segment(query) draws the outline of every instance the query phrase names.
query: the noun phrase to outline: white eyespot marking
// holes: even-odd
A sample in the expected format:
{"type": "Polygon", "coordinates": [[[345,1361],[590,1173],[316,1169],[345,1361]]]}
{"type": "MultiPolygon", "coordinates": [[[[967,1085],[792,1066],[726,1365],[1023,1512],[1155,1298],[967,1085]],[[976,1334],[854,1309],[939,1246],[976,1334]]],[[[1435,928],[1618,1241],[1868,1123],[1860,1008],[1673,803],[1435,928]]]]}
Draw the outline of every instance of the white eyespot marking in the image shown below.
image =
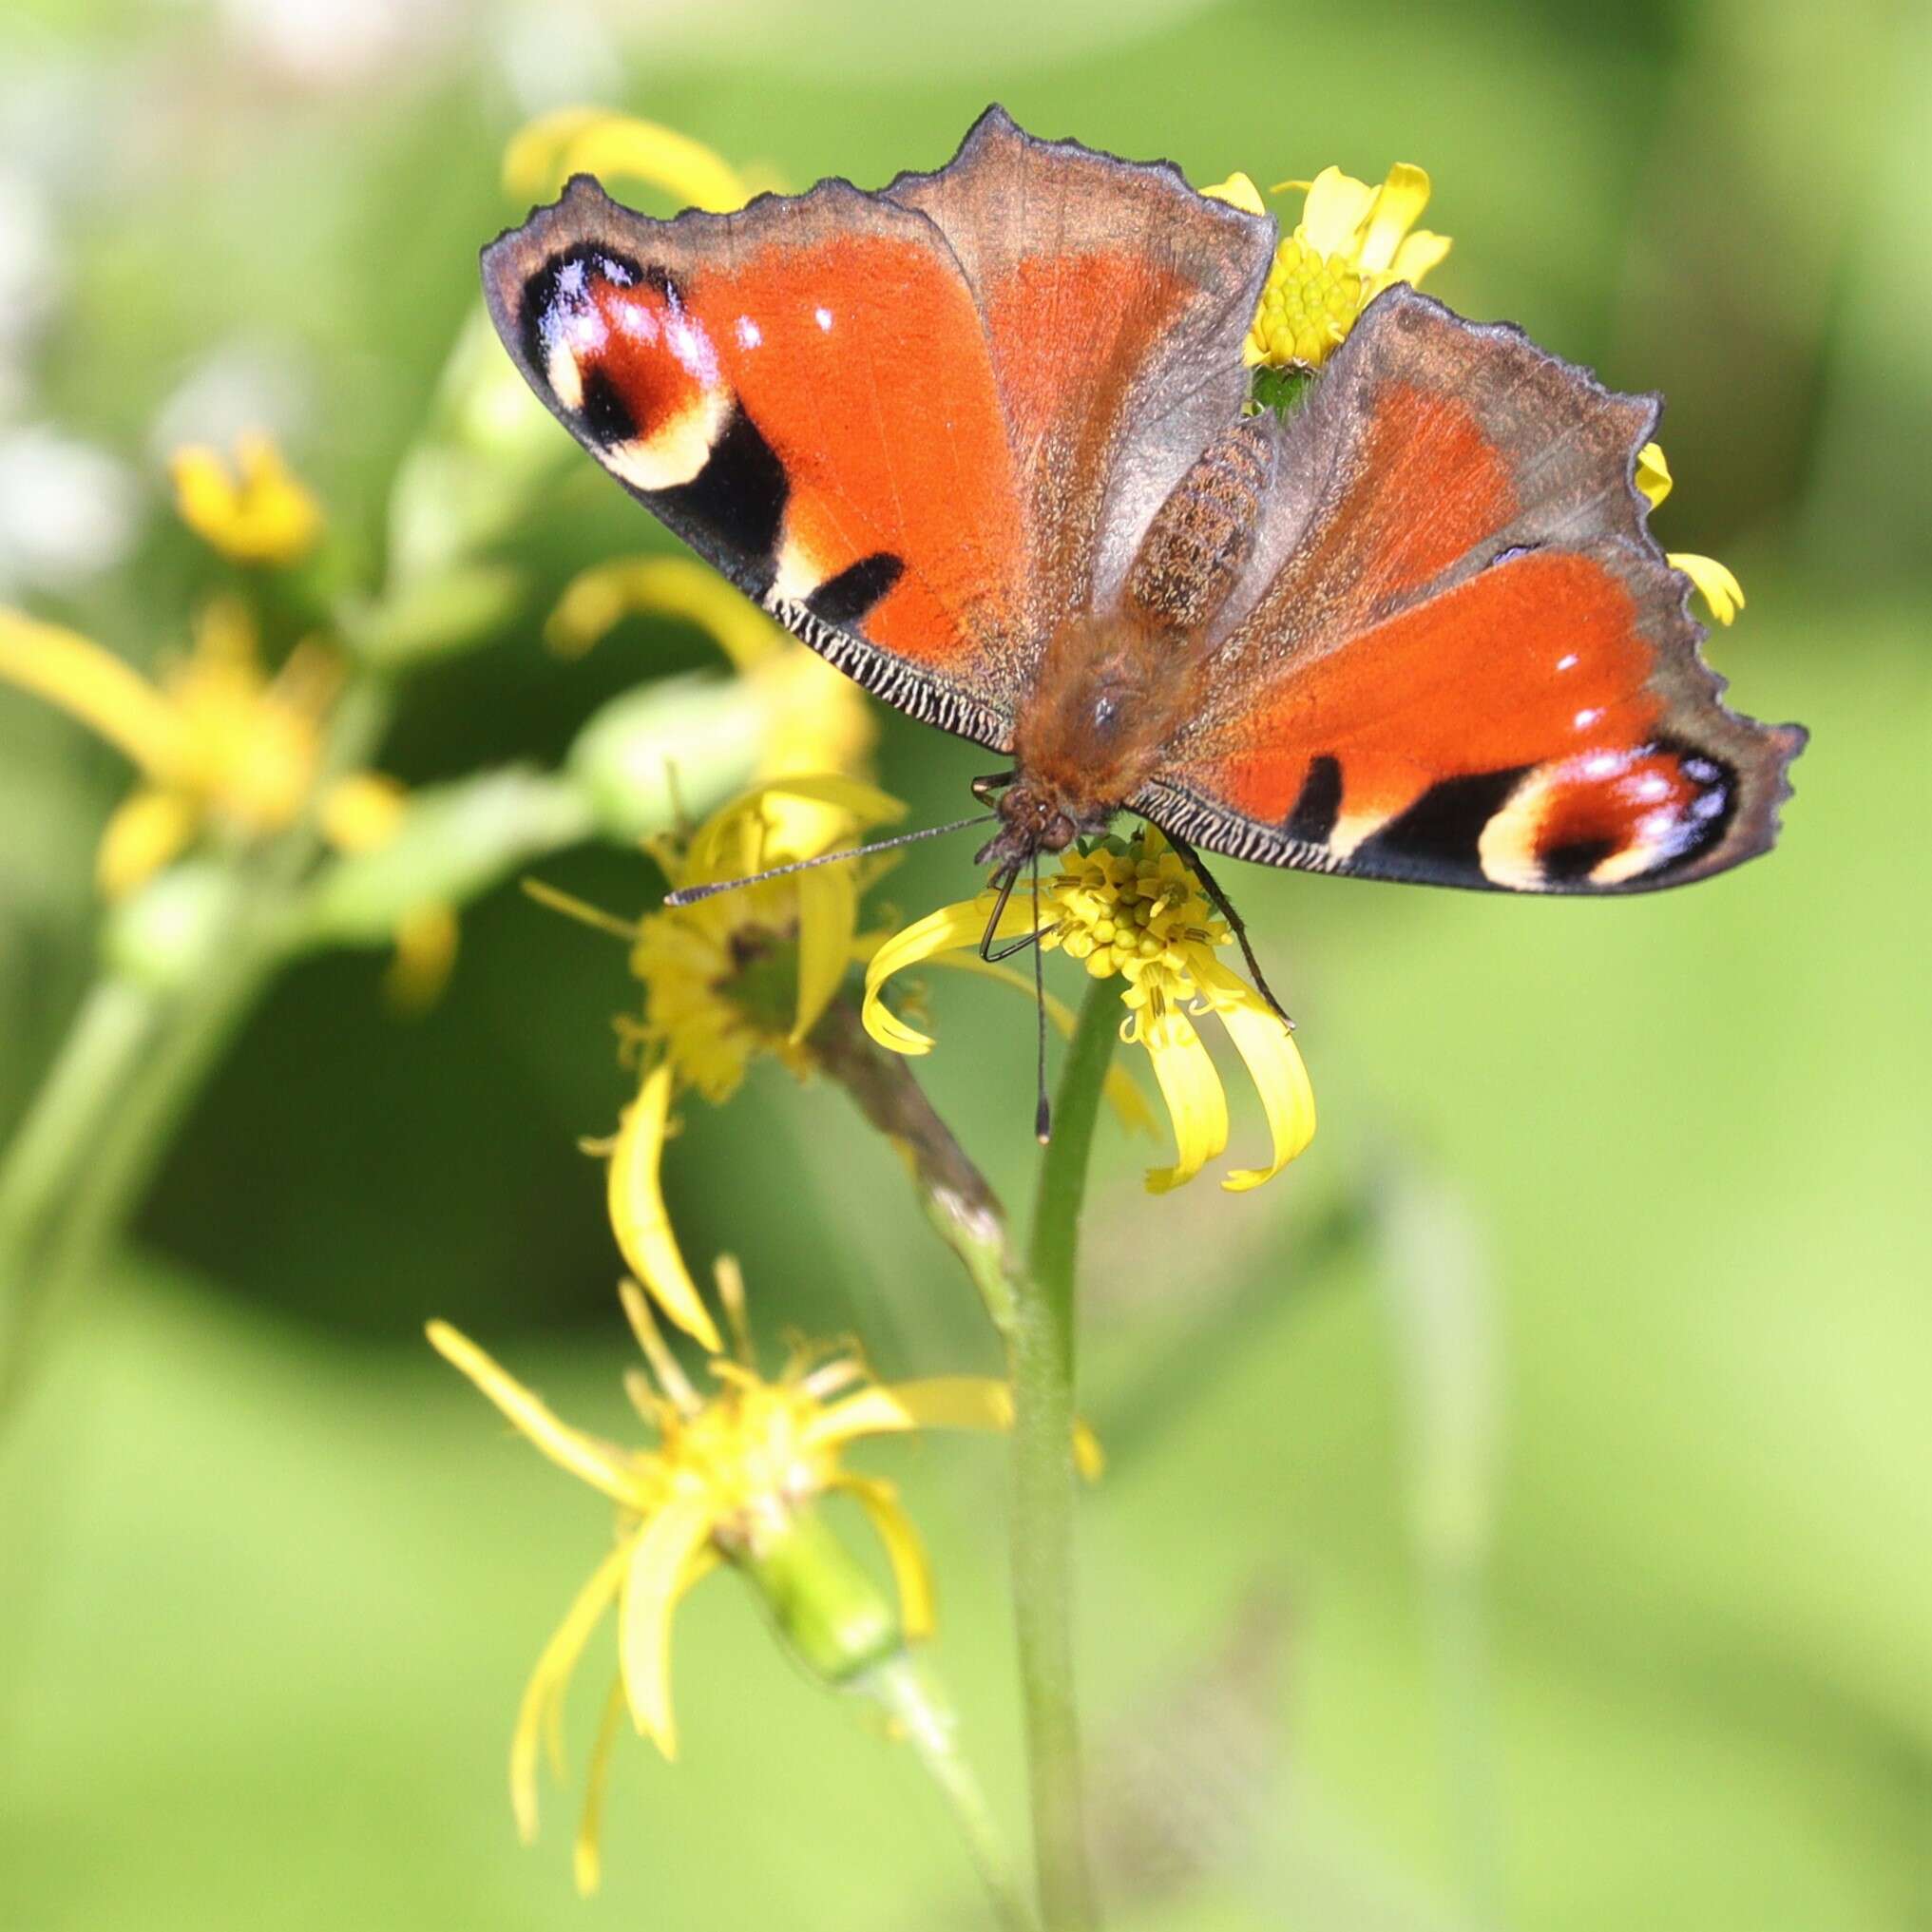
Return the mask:
{"type": "Polygon", "coordinates": [[[722,388],[710,388],[654,428],[650,434],[610,446],[598,452],[605,467],[633,488],[645,491],[660,491],[692,482],[702,471],[729,416],[731,393],[722,388]]]}
{"type": "Polygon", "coordinates": [[[1579,731],[1587,730],[1598,721],[1603,716],[1601,707],[1587,707],[1578,711],[1573,717],[1573,727],[1579,731]]]}
{"type": "Polygon", "coordinates": [[[1558,660],[1555,667],[1558,672],[1565,672],[1575,668],[1580,661],[1578,654],[1573,652],[1566,654],[1558,660]]]}
{"type": "Polygon", "coordinates": [[[626,300],[617,306],[616,316],[619,332],[624,336],[649,344],[656,341],[660,334],[659,317],[648,304],[636,300],[626,300]]]}
{"type": "Polygon", "coordinates": [[[1624,767],[1626,760],[1623,755],[1613,752],[1602,752],[1591,756],[1582,762],[1582,775],[1590,780],[1601,782],[1616,776],[1624,767]]]}
{"type": "Polygon", "coordinates": [[[788,531],[782,536],[776,557],[771,597],[803,604],[833,574],[805,547],[798,538],[788,531]]]}
{"type": "Polygon", "coordinates": [[[1647,804],[1658,804],[1668,799],[1672,789],[1669,780],[1659,774],[1652,773],[1641,776],[1634,786],[1634,794],[1641,802],[1647,804]]]}
{"type": "Polygon", "coordinates": [[[814,308],[813,315],[815,322],[822,332],[829,333],[832,327],[833,317],[832,312],[823,306],[814,308]]]}
{"type": "Polygon", "coordinates": [[[674,302],[664,325],[664,341],[673,356],[701,387],[709,390],[718,386],[720,373],[715,348],[701,326],[687,316],[674,302]]]}
{"type": "Polygon", "coordinates": [[[1344,810],[1337,816],[1327,842],[1329,850],[1339,858],[1347,858],[1394,816],[1389,811],[1359,810],[1352,812],[1344,810]]]}
{"type": "Polygon", "coordinates": [[[1721,775],[1720,769],[1713,761],[1698,755],[1684,758],[1682,768],[1687,776],[1700,785],[1709,785],[1717,781],[1721,775]]]}
{"type": "Polygon", "coordinates": [[[762,342],[762,332],[757,323],[748,316],[742,315],[736,318],[735,333],[739,345],[746,350],[756,349],[762,342]]]}

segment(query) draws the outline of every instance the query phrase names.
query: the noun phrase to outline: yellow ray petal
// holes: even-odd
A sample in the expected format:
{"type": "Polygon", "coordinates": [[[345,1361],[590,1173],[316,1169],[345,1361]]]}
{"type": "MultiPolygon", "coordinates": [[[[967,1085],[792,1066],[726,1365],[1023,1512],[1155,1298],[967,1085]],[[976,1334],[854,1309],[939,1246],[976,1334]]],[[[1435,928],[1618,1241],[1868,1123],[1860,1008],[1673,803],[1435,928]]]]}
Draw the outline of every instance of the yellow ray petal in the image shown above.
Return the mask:
{"type": "Polygon", "coordinates": [[[704,1405],[665,1343],[651,1313],[649,1304],[635,1283],[626,1279],[619,1284],[620,1299],[638,1344],[649,1363],[659,1387],[674,1406],[685,1415],[695,1415],[704,1405]]]}
{"type": "Polygon", "coordinates": [[[1418,287],[1426,276],[1444,259],[1451,250],[1452,242],[1449,237],[1426,230],[1418,229],[1406,236],[1396,249],[1394,257],[1381,279],[1406,281],[1418,287]]]}
{"type": "Polygon", "coordinates": [[[1647,497],[1653,508],[1659,507],[1667,499],[1673,488],[1673,480],[1664,452],[1660,445],[1653,441],[1642,446],[1637,453],[1634,480],[1637,488],[1647,497]]]}
{"type": "Polygon", "coordinates": [[[1402,241],[1425,209],[1432,192],[1429,177],[1424,169],[1409,163],[1396,163],[1374,193],[1359,257],[1361,268],[1370,276],[1391,267],[1402,241]]]}
{"type": "Polygon", "coordinates": [[[667,1761],[677,1754],[670,1690],[670,1645],[673,1612],[690,1584],[690,1560],[709,1536],[713,1520],[710,1504],[698,1497],[681,1496],[674,1498],[651,1518],[632,1548],[622,1590],[620,1634],[621,1667],[629,1707],[638,1731],[652,1739],[667,1761]]]}
{"type": "Polygon", "coordinates": [[[169,459],[178,513],[192,531],[233,562],[287,566],[298,563],[314,549],[323,531],[323,515],[319,502],[289,468],[272,439],[258,431],[237,438],[233,471],[216,450],[200,445],[182,448],[169,459]]]}
{"type": "MultiPolygon", "coordinates": [[[[892,975],[946,952],[977,946],[985,928],[989,908],[981,899],[947,905],[909,926],[878,947],[868,966],[863,1015],[867,1029],[881,1045],[907,1055],[928,1053],[934,1043],[930,1037],[911,1028],[886,1008],[878,995],[892,975]]],[[[995,939],[1014,938],[1033,929],[1031,906],[1017,893],[1008,902],[996,929],[995,939]]]]}
{"type": "Polygon", "coordinates": [[[402,1014],[420,1014],[435,1004],[449,983],[460,947],[460,926],[454,909],[446,905],[421,907],[399,921],[394,929],[395,951],[384,980],[384,993],[392,1008],[402,1014]]]}
{"type": "Polygon", "coordinates": [[[1298,233],[1310,247],[1322,256],[1351,255],[1357,244],[1357,238],[1374,204],[1376,191],[1364,182],[1344,174],[1338,167],[1331,165],[1320,171],[1309,186],[1298,233]]]}
{"type": "Polygon", "coordinates": [[[1145,1039],[1176,1138],[1176,1161],[1171,1168],[1148,1170],[1145,1182],[1150,1192],[1162,1193],[1187,1182],[1226,1147],[1229,1130],[1225,1093],[1208,1052],[1184,1016],[1170,1012],[1149,1026],[1145,1039]]]}
{"type": "Polygon", "coordinates": [[[660,1170],[672,1090],[672,1070],[664,1062],[646,1078],[638,1100],[624,1112],[609,1160],[607,1196],[609,1214],[617,1242],[629,1268],[673,1321],[695,1337],[713,1354],[723,1353],[722,1341],[682,1260],[662,1197],[660,1170]]]}
{"type": "Polygon", "coordinates": [[[203,816],[194,804],[178,793],[143,788],[131,794],[111,813],[96,853],[96,884],[104,898],[112,901],[125,896],[163,868],[188,845],[199,830],[203,816]]]}
{"type": "Polygon", "coordinates": [[[573,1875],[580,1897],[595,1894],[601,1882],[601,1832],[610,1765],[625,1707],[623,1682],[620,1674],[607,1692],[587,1766],[584,1799],[573,1849],[573,1875]]]}
{"type": "Polygon", "coordinates": [[[845,1474],[831,1486],[850,1492],[865,1509],[887,1552],[899,1598],[901,1634],[908,1644],[928,1639],[934,1626],[934,1584],[928,1558],[914,1524],[899,1502],[896,1487],[888,1482],[845,1474]]]}
{"type": "Polygon", "coordinates": [[[737,670],[743,672],[777,654],[787,641],[784,631],[715,571],[691,558],[648,556],[594,565],[570,581],[545,624],[545,642],[562,654],[575,657],[587,651],[627,614],[658,614],[685,620],[708,633],[737,670]]]}
{"type": "Polygon", "coordinates": [[[1716,622],[1724,626],[1731,625],[1737,612],[1745,606],[1746,600],[1738,580],[1726,566],[1714,559],[1694,553],[1669,553],[1667,560],[1671,566],[1689,577],[1703,598],[1716,622]]]}
{"type": "Polygon", "coordinates": [[[553,1462],[622,1505],[634,1506],[637,1489],[622,1454],[563,1423],[534,1393],[523,1387],[480,1348],[446,1323],[431,1320],[425,1329],[431,1345],[483,1392],[518,1429],[553,1462]]]}
{"type": "MultiPolygon", "coordinates": [[[[889,1385],[873,1385],[821,1410],[802,1431],[808,1446],[833,1446],[863,1436],[934,1428],[1001,1431],[1011,1427],[1013,1413],[1011,1391],[1005,1383],[988,1378],[962,1376],[927,1378],[889,1385]]],[[[1097,1477],[1104,1463],[1099,1443],[1084,1423],[1076,1424],[1074,1447],[1076,1462],[1083,1476],[1097,1477]]]]}
{"type": "Polygon", "coordinates": [[[180,728],[175,710],[157,689],[124,661],[76,631],[32,620],[17,612],[0,609],[0,679],[48,700],[91,729],[152,776],[163,774],[179,753],[180,728]]]}
{"type": "Polygon", "coordinates": [[[1294,1039],[1272,1010],[1233,972],[1216,965],[1212,972],[1202,971],[1202,981],[1229,998],[1216,1004],[1217,1014],[1245,1062],[1264,1105],[1273,1152],[1267,1168],[1232,1171],[1221,1183],[1228,1191],[1244,1192],[1269,1180],[1308,1147],[1316,1129],[1312,1087],[1294,1039]]]}
{"type": "Polygon", "coordinates": [[[408,792],[399,782],[379,773],[354,772],[333,783],[321,798],[317,822],[323,837],[339,851],[361,854],[381,848],[397,834],[408,810],[408,792]]]}
{"type": "Polygon", "coordinates": [[[681,204],[721,212],[740,207],[750,189],[739,174],[705,144],[659,124],[593,107],[557,109],[529,124],[509,143],[504,157],[503,179],[507,192],[533,200],[554,194],[571,175],[582,172],[603,178],[628,177],[661,189],[681,204]]]}
{"type": "MultiPolygon", "coordinates": [[[[1142,1090],[1118,1060],[1110,1062],[1102,1091],[1122,1125],[1131,1131],[1157,1132],[1157,1122],[1152,1107],[1142,1090]]],[[[976,974],[1006,985],[1031,998],[1035,989],[1032,976],[1000,963],[980,960],[976,951],[935,955],[928,966],[976,974]]],[[[1043,998],[1048,1018],[1063,1038],[1072,1037],[1076,1015],[1067,1004],[1050,992],[1043,998]]]]}
{"type": "Polygon", "coordinates": [[[803,1041],[842,985],[850,961],[858,914],[858,882],[852,867],[832,864],[798,875],[799,913],[796,1014],[790,1037],[794,1043],[803,1041]]]}
{"type": "Polygon", "coordinates": [[[1250,176],[1237,171],[1222,182],[1203,188],[1199,192],[1204,196],[1219,200],[1252,215],[1265,215],[1267,210],[1259,191],[1250,176]]]}
{"type": "MultiPolygon", "coordinates": [[[[610,1553],[581,1590],[540,1655],[523,1694],[512,1736],[509,1773],[511,1798],[520,1836],[526,1845],[534,1840],[538,1827],[537,1761],[547,1720],[558,1711],[574,1669],[595,1626],[618,1593],[629,1555],[628,1546],[620,1546],[610,1553]]],[[[552,1769],[563,1778],[561,1736],[552,1731],[552,1769]]]]}

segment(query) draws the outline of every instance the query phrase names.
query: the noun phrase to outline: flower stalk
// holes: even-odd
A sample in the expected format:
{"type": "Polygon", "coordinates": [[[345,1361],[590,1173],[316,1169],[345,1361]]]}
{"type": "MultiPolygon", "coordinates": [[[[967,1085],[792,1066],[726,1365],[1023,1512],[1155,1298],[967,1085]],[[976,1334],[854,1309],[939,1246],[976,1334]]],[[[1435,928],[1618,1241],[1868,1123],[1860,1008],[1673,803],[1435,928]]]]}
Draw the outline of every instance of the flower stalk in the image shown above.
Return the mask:
{"type": "Polygon", "coordinates": [[[1093,978],[1086,989],[1057,1094],[1053,1137],[1043,1157],[1020,1306],[1010,1340],[1010,1376],[1015,1399],[1011,1574],[1028,1753],[1036,1866],[1043,1922],[1051,1932],[1083,1932],[1097,1923],[1084,1828],[1072,1632],[1074,1465],[1070,1447],[1076,1417],[1076,1276],[1080,1225],[1095,1126],[1119,1025],[1117,997],[1104,979],[1093,978]]]}

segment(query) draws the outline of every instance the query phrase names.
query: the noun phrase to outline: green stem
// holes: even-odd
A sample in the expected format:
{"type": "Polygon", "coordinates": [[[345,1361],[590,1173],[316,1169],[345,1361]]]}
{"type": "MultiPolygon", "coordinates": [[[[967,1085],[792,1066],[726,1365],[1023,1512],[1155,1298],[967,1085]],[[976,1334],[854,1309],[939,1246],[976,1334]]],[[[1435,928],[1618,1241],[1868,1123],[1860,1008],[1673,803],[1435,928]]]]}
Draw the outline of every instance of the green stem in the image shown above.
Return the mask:
{"type": "Polygon", "coordinates": [[[1002,1839],[974,1770],[958,1747],[957,1719],[930,1679],[904,1650],[868,1672],[852,1685],[888,1714],[944,1800],[987,1896],[995,1921],[1006,1932],[1036,1932],[1038,1922],[1013,1872],[1002,1839]]]}
{"type": "Polygon", "coordinates": [[[1038,1882],[1043,1921],[1049,1932],[1082,1932],[1098,1923],[1084,1834],[1072,1636],[1074,1476],[1072,1446],[1076,1414],[1076,1276],[1080,1218],[1103,1082],[1118,1033],[1118,989],[1097,978],[1090,981],[1057,1094],[1053,1137],[1043,1157],[1028,1257],[1008,1352],[1015,1405],[1011,1570],[1020,1667],[1024,1703],[1038,1882]]]}
{"type": "MultiPolygon", "coordinates": [[[[73,1030],[0,1165],[0,1419],[11,1412],[48,1314],[127,1221],[209,1070],[284,956],[291,935],[287,915],[291,894],[318,849],[314,828],[299,826],[253,863],[239,861],[231,905],[205,924],[196,959],[178,963],[165,988],[110,970],[86,994],[73,1030]]],[[[322,767],[329,776],[360,763],[382,731],[390,712],[386,687],[367,677],[351,684],[338,706],[322,767]]]]}

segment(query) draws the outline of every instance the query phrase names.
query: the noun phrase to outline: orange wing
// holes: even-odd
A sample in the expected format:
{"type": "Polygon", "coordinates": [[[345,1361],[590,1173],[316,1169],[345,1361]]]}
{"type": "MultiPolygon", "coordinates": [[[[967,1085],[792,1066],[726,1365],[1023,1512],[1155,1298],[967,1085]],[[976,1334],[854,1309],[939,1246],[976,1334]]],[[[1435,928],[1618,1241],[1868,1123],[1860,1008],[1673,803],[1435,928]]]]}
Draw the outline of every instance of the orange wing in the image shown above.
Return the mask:
{"type": "Polygon", "coordinates": [[[1636,452],[1655,427],[1656,400],[1614,395],[1508,327],[1473,325],[1403,286],[1374,303],[1285,430],[1255,563],[1215,640],[1207,702],[1166,749],[1136,809],[1208,849],[1276,864],[1385,878],[1541,892],[1596,893],[1647,889],[1703,876],[1768,849],[1803,731],[1738,717],[1719,702],[1720,681],[1701,663],[1683,581],[1655,545],[1632,477],[1636,452]]]}
{"type": "Polygon", "coordinates": [[[539,395],[602,463],[682,538],[820,653],[901,709],[1002,750],[1045,637],[1104,570],[1123,566],[1165,487],[1239,404],[1244,379],[1231,350],[1266,272],[1273,226],[1196,196],[1172,169],[1138,168],[1066,144],[1033,142],[995,108],[980,121],[948,168],[870,195],[834,180],[799,198],[761,197],[740,212],[656,221],[617,206],[587,177],[484,253],[484,284],[500,335],[539,395]],[[1161,419],[1159,402],[1192,385],[1196,400],[1161,419]]]}

